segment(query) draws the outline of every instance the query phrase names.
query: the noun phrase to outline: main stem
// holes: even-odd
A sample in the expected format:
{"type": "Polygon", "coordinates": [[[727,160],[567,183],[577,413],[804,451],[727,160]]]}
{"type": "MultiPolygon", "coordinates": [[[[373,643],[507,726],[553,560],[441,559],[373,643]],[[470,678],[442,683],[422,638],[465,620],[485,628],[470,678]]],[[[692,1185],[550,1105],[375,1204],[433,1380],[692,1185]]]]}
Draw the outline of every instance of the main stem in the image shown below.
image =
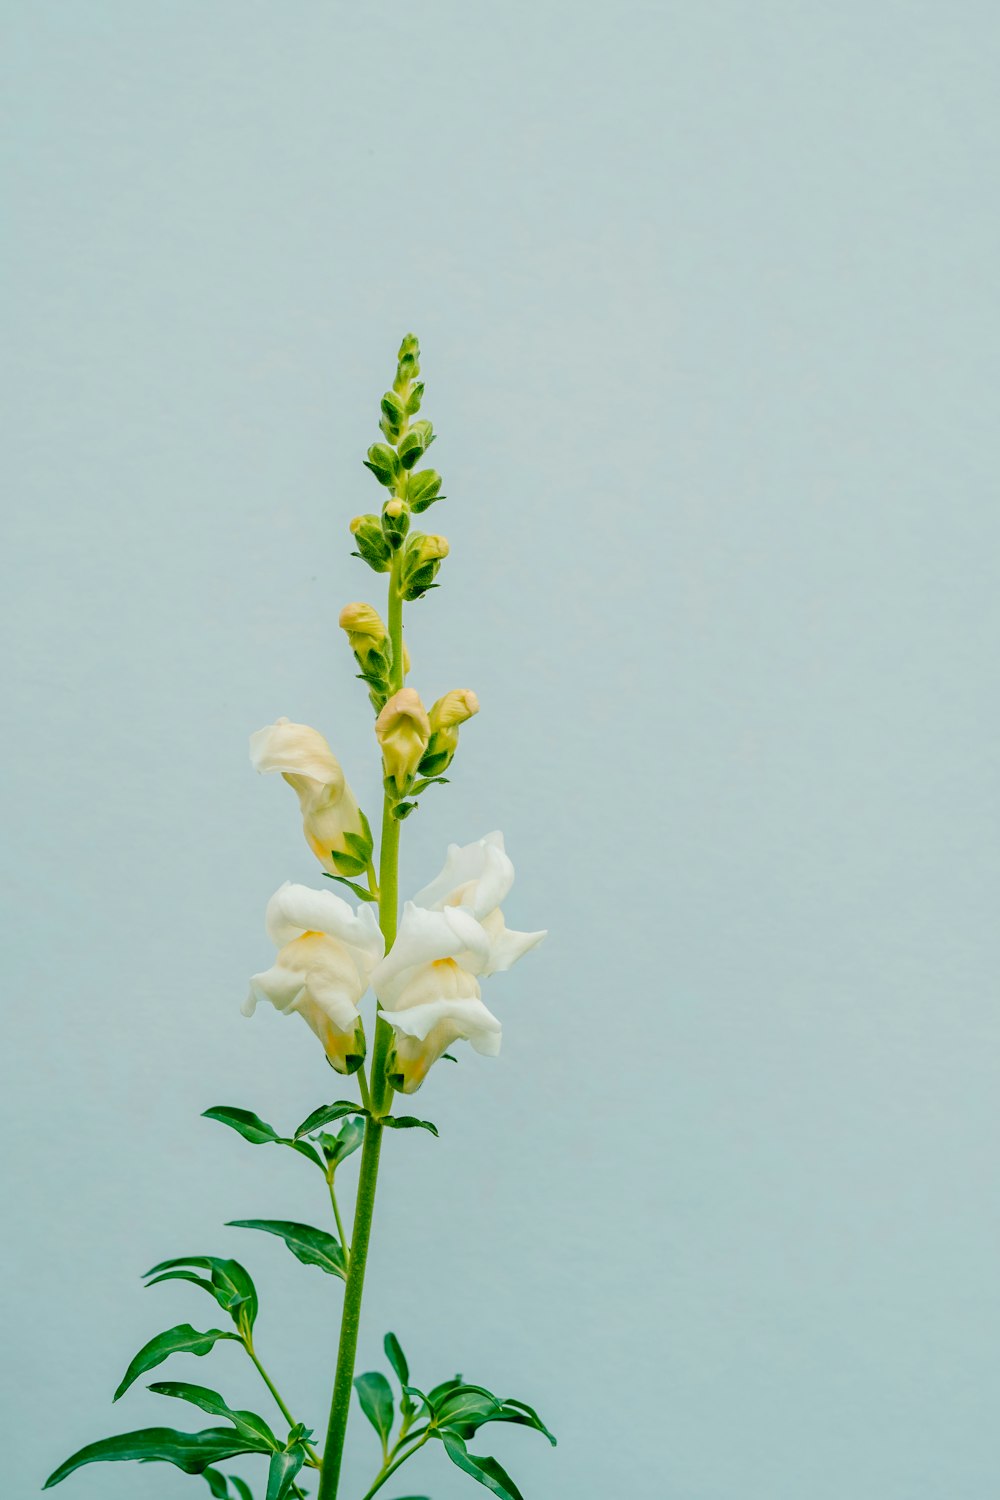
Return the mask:
{"type": "MultiPolygon", "coordinates": [[[[324,1450],[317,1500],[336,1500],[351,1397],[366,1266],[371,1231],[383,1128],[378,1119],[385,1113],[391,1092],[386,1073],[386,1062],[392,1038],[392,1028],[378,1016],[371,1065],[371,1113],[366,1120],[353,1229],[329,1422],[324,1450]]],[[[398,865],[400,822],[392,814],[392,800],[384,796],[379,867],[379,920],[387,952],[395,939],[398,914],[398,865]]],[[[399,586],[400,552],[395,553],[389,582],[388,627],[392,650],[391,692],[397,691],[403,684],[402,599],[399,586]]]]}

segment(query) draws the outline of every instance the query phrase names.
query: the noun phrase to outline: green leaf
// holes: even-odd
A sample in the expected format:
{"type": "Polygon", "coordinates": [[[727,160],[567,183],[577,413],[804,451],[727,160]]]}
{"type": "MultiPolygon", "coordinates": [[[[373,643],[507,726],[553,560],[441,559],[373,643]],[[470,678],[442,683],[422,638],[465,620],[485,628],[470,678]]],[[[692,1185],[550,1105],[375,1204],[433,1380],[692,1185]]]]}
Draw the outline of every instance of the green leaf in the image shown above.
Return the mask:
{"type": "Polygon", "coordinates": [[[406,1386],[409,1380],[409,1372],[407,1359],[395,1334],[390,1331],[385,1334],[384,1341],[384,1349],[387,1358],[402,1387],[406,1386]]]}
{"type": "Polygon", "coordinates": [[[244,1410],[232,1410],[217,1392],[201,1386],[182,1382],[156,1382],[147,1387],[153,1393],[187,1401],[211,1415],[224,1417],[232,1422],[240,1434],[261,1444],[267,1449],[274,1451],[281,1446],[265,1420],[256,1413],[244,1410]]]}
{"type": "Polygon", "coordinates": [[[316,1148],[307,1141],[294,1140],[284,1140],[280,1143],[289,1147],[319,1167],[325,1174],[326,1165],[316,1148]]]}
{"type": "Polygon", "coordinates": [[[258,1311],[258,1299],[255,1286],[248,1272],[239,1262],[228,1258],[203,1256],[184,1256],[160,1263],[144,1274],[148,1287],[164,1280],[175,1279],[191,1280],[209,1292],[223,1309],[229,1312],[239,1327],[246,1326],[247,1331],[252,1330],[258,1311]],[[161,1274],[180,1268],[208,1269],[210,1273],[209,1283],[192,1275],[186,1269],[175,1276],[161,1274]]]}
{"type": "Polygon", "coordinates": [[[412,1116],[389,1116],[381,1117],[380,1123],[390,1128],[399,1129],[421,1128],[427,1130],[436,1137],[440,1134],[433,1122],[421,1120],[412,1116]]]}
{"type": "Polygon", "coordinates": [[[248,1484],[242,1478],[230,1474],[229,1479],[230,1484],[236,1489],[238,1500],[253,1500],[253,1496],[248,1484]]]}
{"type": "Polygon", "coordinates": [[[436,1419],[441,1425],[458,1427],[471,1426],[473,1430],[502,1411],[501,1402],[490,1392],[481,1387],[469,1385],[461,1385],[451,1391],[437,1407],[435,1413],[436,1419]]]}
{"type": "Polygon", "coordinates": [[[303,1264],[316,1266],[328,1273],[346,1279],[346,1264],[343,1248],[335,1237],[326,1231],[292,1221],[266,1220],[248,1220],[244,1221],[229,1221],[227,1227],[242,1227],[261,1231],[282,1238],[289,1249],[303,1264]]]}
{"type": "Polygon", "coordinates": [[[315,1109],[297,1128],[294,1134],[296,1140],[310,1134],[325,1125],[349,1115],[367,1115],[368,1111],[363,1107],[350,1101],[341,1101],[315,1109]]]}
{"type": "Polygon", "coordinates": [[[384,1446],[386,1446],[393,1426],[395,1402],[392,1390],[386,1377],[378,1372],[371,1372],[355,1378],[354,1383],[363,1412],[378,1433],[384,1446]]]}
{"type": "Polygon", "coordinates": [[[502,1500],[523,1500],[521,1493],[513,1481],[495,1458],[475,1455],[469,1453],[464,1442],[452,1433],[445,1432],[441,1438],[448,1456],[456,1466],[474,1478],[502,1500]]]}
{"type": "Polygon", "coordinates": [[[87,1445],[64,1462],[48,1477],[43,1488],[48,1489],[59,1483],[78,1468],[96,1462],[136,1461],[143,1462],[161,1461],[171,1463],[188,1474],[201,1474],[210,1465],[222,1460],[250,1452],[263,1451],[231,1429],[208,1429],[195,1433],[187,1433],[167,1428],[150,1428],[118,1435],[87,1445]]]}
{"type": "Polygon", "coordinates": [[[545,1425],[534,1409],[527,1404],[511,1398],[503,1399],[501,1413],[488,1420],[509,1422],[531,1427],[545,1435],[553,1447],[557,1445],[557,1439],[545,1425]]]}
{"type": "Polygon", "coordinates": [[[326,878],[333,880],[347,887],[361,900],[372,903],[377,903],[378,897],[374,895],[366,888],[342,875],[334,875],[324,872],[326,878]]]}
{"type": "Polygon", "coordinates": [[[265,1500],[283,1500],[289,1495],[293,1483],[303,1465],[306,1456],[305,1451],[301,1444],[296,1443],[272,1455],[270,1462],[265,1500]]]}
{"type": "Polygon", "coordinates": [[[261,1119],[251,1111],[229,1106],[215,1106],[203,1112],[203,1117],[216,1120],[230,1127],[252,1144],[277,1143],[282,1139],[271,1125],[261,1119]]]}
{"type": "Polygon", "coordinates": [[[163,1362],[173,1353],[189,1353],[199,1356],[205,1356],[219,1340],[234,1340],[238,1335],[215,1329],[200,1333],[189,1324],[181,1324],[154,1337],[134,1357],[114,1395],[113,1401],[117,1401],[129,1388],[137,1378],[163,1362]]]}
{"type": "Polygon", "coordinates": [[[207,1481],[212,1494],[215,1500],[230,1500],[230,1494],[226,1477],[221,1471],[210,1468],[205,1468],[201,1476],[207,1481]]]}
{"type": "Polygon", "coordinates": [[[320,1134],[319,1141],[328,1163],[336,1168],[351,1154],[362,1146],[364,1137],[365,1123],[363,1118],[355,1117],[348,1120],[335,1136],[320,1134]]]}

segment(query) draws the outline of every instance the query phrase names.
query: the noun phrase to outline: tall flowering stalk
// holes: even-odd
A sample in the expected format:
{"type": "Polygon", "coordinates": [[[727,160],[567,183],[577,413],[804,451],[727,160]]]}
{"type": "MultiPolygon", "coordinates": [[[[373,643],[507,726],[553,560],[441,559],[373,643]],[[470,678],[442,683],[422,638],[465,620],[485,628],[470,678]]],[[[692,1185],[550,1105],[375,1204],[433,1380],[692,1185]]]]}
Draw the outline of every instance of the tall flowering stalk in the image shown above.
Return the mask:
{"type": "Polygon", "coordinates": [[[285,882],[268,902],[264,926],[276,950],[273,965],[252,977],[243,1013],[251,1016],[263,1000],[285,1015],[298,1013],[320,1041],[330,1068],[357,1084],[357,1097],[319,1105],[287,1136],[241,1106],[216,1106],[204,1113],[255,1145],[278,1144],[322,1173],[332,1228],[268,1219],[231,1220],[231,1226],[277,1235],[299,1261],[345,1283],[325,1441],[292,1414],[260,1359],[254,1335],[260,1299],[250,1273],[235,1259],[198,1255],[165,1260],[147,1273],[148,1285],[183,1280],[208,1293],[233,1322],[233,1330],[179,1325],[153,1337],[131,1361],[114,1399],[173,1354],[207,1355],[220,1340],[240,1343],[284,1421],[281,1434],[256,1412],[233,1408],[214,1390],[184,1382],[153,1382],[150,1391],[189,1403],[228,1424],[191,1433],[158,1426],[90,1443],[53,1471],[46,1489],[87,1463],[124,1460],[163,1461],[205,1481],[216,1500],[306,1500],[310,1476],[319,1482],[315,1500],[342,1497],[342,1457],[353,1392],[379,1440],[380,1465],[359,1500],[369,1500],[423,1446],[438,1440],[455,1466],[502,1500],[524,1500],[497,1459],[469,1451],[479,1429],[496,1421],[532,1427],[555,1441],[531,1406],[455,1376],[425,1391],[411,1383],[407,1360],[394,1333],[384,1336],[385,1355],[399,1386],[398,1398],[383,1372],[354,1373],[381,1152],[386,1130],[436,1129],[429,1121],[392,1111],[396,1095],[417,1092],[435,1063],[463,1040],[485,1056],[500,1051],[501,1025],[482,999],[481,980],[509,968],[546,935],[507,928],[502,909],[515,875],[500,832],[449,850],[442,871],[399,911],[398,871],[401,825],[432,786],[443,784],[459,746],[460,728],[480,710],[474,691],[448,691],[428,708],[407,680],[412,666],[404,639],[404,607],[433,590],[449,547],[445,537],[418,531],[412,521],[442,498],[440,474],[420,464],[435,437],[430,422],[418,416],[423,396],[417,340],[408,334],[399,349],[396,377],[380,403],[382,440],[369,448],[365,464],[386,492],[380,511],[350,522],[357,557],[387,579],[386,621],[369,602],[348,603],[339,619],[368,690],[382,770],[383,800],[377,867],[373,831],[327,741],[315,728],[281,718],[250,736],[251,763],[260,773],[278,772],[297,794],[306,841],[328,877],[359,899],[355,907],[335,891],[285,882]],[[351,1233],[338,1198],[341,1167],[361,1149],[351,1233]],[[262,1490],[218,1465],[247,1454],[267,1460],[262,1490]],[[375,1010],[364,1013],[368,989],[374,990],[375,1010]]]}

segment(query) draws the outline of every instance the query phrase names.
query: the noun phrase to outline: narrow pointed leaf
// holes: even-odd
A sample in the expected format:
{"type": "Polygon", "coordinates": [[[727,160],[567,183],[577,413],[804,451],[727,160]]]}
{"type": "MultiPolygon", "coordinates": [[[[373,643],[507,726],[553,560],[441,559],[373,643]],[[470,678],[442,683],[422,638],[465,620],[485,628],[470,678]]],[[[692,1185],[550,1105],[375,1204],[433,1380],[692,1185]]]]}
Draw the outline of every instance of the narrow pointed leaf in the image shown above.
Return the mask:
{"type": "Polygon", "coordinates": [[[328,1273],[346,1279],[346,1263],[342,1247],[337,1239],[325,1230],[291,1221],[267,1220],[248,1220],[244,1221],[229,1221],[228,1227],[240,1227],[262,1231],[283,1239],[289,1249],[303,1264],[316,1266],[328,1273]]]}
{"type": "Polygon", "coordinates": [[[384,1349],[389,1362],[400,1382],[401,1386],[405,1388],[409,1380],[409,1373],[407,1360],[396,1335],[390,1331],[384,1336],[384,1349]]]}
{"type": "Polygon", "coordinates": [[[219,1393],[208,1388],[183,1382],[155,1382],[148,1387],[153,1393],[188,1401],[210,1415],[223,1417],[231,1421],[242,1435],[250,1438],[271,1450],[277,1450],[281,1446],[266,1421],[254,1412],[231,1409],[219,1393]]]}
{"type": "Polygon", "coordinates": [[[48,1489],[59,1483],[78,1468],[96,1462],[136,1461],[142,1462],[167,1461],[189,1474],[202,1474],[207,1467],[227,1458],[261,1450],[231,1429],[208,1429],[195,1433],[187,1433],[167,1428],[150,1428],[118,1435],[87,1445],[61,1464],[47,1479],[43,1488],[48,1489]]]}
{"type": "Polygon", "coordinates": [[[506,1398],[502,1403],[501,1414],[489,1420],[500,1420],[531,1427],[546,1436],[552,1446],[557,1446],[557,1440],[532,1407],[512,1398],[506,1398]]]}
{"type": "Polygon", "coordinates": [[[334,875],[325,872],[329,879],[336,881],[349,888],[357,897],[366,902],[373,903],[378,902],[378,897],[372,893],[366,888],[344,876],[334,875]]]}
{"type": "Polygon", "coordinates": [[[235,1490],[237,1495],[237,1500],[253,1500],[253,1496],[248,1484],[241,1478],[234,1475],[229,1475],[229,1482],[235,1490]]]}
{"type": "Polygon", "coordinates": [[[181,1324],[154,1337],[139,1351],[130,1364],[112,1399],[116,1402],[138,1377],[163,1362],[173,1353],[190,1353],[200,1357],[206,1355],[218,1341],[236,1339],[237,1335],[216,1329],[199,1332],[189,1324],[181,1324]]]}
{"type": "Polygon", "coordinates": [[[230,1494],[226,1477],[222,1472],[211,1468],[207,1468],[203,1470],[202,1476],[208,1483],[212,1496],[217,1500],[230,1500],[230,1494]]]}
{"type": "Polygon", "coordinates": [[[311,1133],[325,1125],[348,1115],[365,1115],[369,1112],[360,1105],[347,1101],[335,1101],[334,1103],[316,1109],[299,1125],[294,1134],[296,1140],[311,1133]]]}
{"type": "MultiPolygon", "coordinates": [[[[150,1285],[165,1278],[162,1273],[178,1268],[196,1267],[210,1271],[210,1284],[207,1288],[221,1307],[228,1312],[239,1325],[243,1320],[251,1330],[258,1312],[258,1298],[252,1278],[240,1263],[229,1258],[202,1256],[182,1256],[160,1263],[146,1273],[146,1279],[154,1278],[150,1285]]],[[[206,1286],[200,1279],[197,1284],[206,1286]]],[[[181,1279],[196,1279],[190,1276],[181,1279]]]]}
{"type": "Polygon", "coordinates": [[[216,1120],[230,1127],[248,1141],[255,1144],[272,1143],[278,1142],[281,1138],[274,1128],[251,1111],[231,1106],[215,1106],[203,1112],[203,1117],[216,1120]]]}
{"type": "Polygon", "coordinates": [[[496,1459],[488,1456],[478,1456],[469,1453],[464,1442],[453,1434],[445,1432],[442,1437],[442,1442],[451,1461],[502,1500],[525,1500],[516,1485],[496,1459]]]}
{"type": "Polygon", "coordinates": [[[383,1444],[387,1444],[393,1426],[395,1402],[392,1390],[385,1376],[377,1372],[371,1372],[357,1377],[354,1382],[363,1412],[378,1433],[383,1444]]]}
{"type": "Polygon", "coordinates": [[[291,1487],[305,1460],[305,1451],[301,1445],[297,1444],[273,1454],[270,1462],[265,1500],[284,1500],[290,1493],[291,1487]]]}
{"type": "Polygon", "coordinates": [[[436,1137],[439,1135],[438,1129],[432,1122],[418,1119],[412,1116],[390,1116],[383,1117],[380,1121],[382,1125],[395,1129],[421,1128],[427,1130],[436,1137]]]}

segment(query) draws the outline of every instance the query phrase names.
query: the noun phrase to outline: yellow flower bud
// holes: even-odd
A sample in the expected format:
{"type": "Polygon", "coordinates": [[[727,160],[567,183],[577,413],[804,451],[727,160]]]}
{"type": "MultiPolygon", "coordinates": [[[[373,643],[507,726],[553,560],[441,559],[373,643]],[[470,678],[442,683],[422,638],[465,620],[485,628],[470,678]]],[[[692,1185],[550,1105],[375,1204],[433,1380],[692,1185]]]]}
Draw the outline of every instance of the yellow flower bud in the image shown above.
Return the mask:
{"type": "Polygon", "coordinates": [[[283,718],[253,734],[250,743],[251,762],[258,773],[279,772],[298,795],[306,841],[327,872],[351,875],[364,871],[371,853],[371,833],[337,760],[323,736],[313,728],[283,718]]]}
{"type": "Polygon", "coordinates": [[[472,690],[454,690],[435,702],[430,711],[429,718],[432,732],[427,748],[418,768],[422,776],[440,776],[449,766],[458,747],[459,739],[459,726],[479,711],[479,700],[472,690]]]}
{"type": "Polygon", "coordinates": [[[403,502],[398,498],[394,498],[385,506],[385,513],[394,519],[399,517],[403,511],[403,502]]]}
{"type": "Polygon", "coordinates": [[[382,749],[385,778],[394,782],[398,795],[403,794],[417,769],[427,747],[431,732],[430,722],[418,693],[412,688],[403,688],[390,698],[379,714],[375,724],[376,734],[382,749]]]}
{"type": "Polygon", "coordinates": [[[435,702],[429,712],[429,719],[433,730],[455,727],[465,722],[479,711],[479,702],[476,694],[471,690],[453,690],[435,702]]]}

